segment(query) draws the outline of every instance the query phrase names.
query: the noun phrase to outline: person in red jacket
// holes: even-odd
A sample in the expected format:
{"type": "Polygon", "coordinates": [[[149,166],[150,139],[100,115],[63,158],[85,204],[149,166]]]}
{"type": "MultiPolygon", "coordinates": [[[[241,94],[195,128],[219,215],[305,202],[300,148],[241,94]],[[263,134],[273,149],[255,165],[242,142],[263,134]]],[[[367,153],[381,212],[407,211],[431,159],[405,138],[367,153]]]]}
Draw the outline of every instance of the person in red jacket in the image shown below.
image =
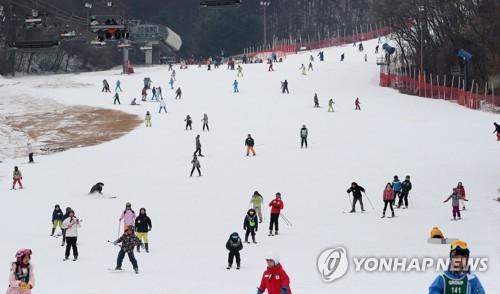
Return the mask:
{"type": "Polygon", "coordinates": [[[269,236],[273,236],[272,229],[273,231],[273,224],[275,231],[275,235],[278,235],[279,226],[278,222],[280,214],[280,212],[284,207],[284,205],[281,199],[281,193],[279,192],[277,193],[276,194],[276,198],[269,203],[269,205],[271,208],[270,224],[269,228],[270,232],[269,231],[269,236]]]}
{"type": "Polygon", "coordinates": [[[466,195],[464,185],[463,187],[462,182],[459,182],[456,188],[457,189],[457,193],[460,199],[461,196],[463,198],[459,200],[461,205],[462,205],[462,210],[466,210],[464,199],[466,199],[466,195]]]}
{"type": "Polygon", "coordinates": [[[383,196],[384,206],[382,219],[383,217],[384,219],[387,206],[389,203],[390,208],[392,212],[392,216],[390,217],[395,217],[394,211],[392,203],[394,201],[395,197],[395,193],[392,187],[391,183],[387,183],[385,190],[384,188],[383,196]]]}
{"type": "Polygon", "coordinates": [[[287,274],[282,267],[277,256],[271,256],[266,259],[267,263],[267,269],[263,274],[260,286],[258,287],[257,294],[263,294],[266,288],[269,294],[292,294],[289,284],[290,284],[290,280],[287,274]]]}

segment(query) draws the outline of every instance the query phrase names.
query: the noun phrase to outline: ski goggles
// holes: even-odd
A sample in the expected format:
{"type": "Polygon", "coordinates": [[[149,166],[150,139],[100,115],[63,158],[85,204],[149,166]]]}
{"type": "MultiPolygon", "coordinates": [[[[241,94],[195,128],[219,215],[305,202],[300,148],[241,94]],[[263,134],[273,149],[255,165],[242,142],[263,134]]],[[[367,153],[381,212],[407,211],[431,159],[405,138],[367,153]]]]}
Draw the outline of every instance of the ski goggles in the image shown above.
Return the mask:
{"type": "Polygon", "coordinates": [[[456,240],[458,241],[454,241],[451,245],[451,250],[454,250],[458,248],[463,249],[468,249],[467,243],[461,240],[456,240]]]}
{"type": "Polygon", "coordinates": [[[27,255],[31,256],[32,252],[31,249],[21,249],[17,251],[16,257],[21,257],[27,255]]]}

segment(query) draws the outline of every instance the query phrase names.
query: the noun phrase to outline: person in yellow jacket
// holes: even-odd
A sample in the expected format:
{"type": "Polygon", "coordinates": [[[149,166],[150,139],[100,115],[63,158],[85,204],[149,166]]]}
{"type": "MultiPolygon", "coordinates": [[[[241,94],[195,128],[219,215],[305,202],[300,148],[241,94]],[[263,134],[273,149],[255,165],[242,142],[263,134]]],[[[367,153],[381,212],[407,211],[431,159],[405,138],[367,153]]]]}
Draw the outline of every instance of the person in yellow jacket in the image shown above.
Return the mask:
{"type": "Polygon", "coordinates": [[[147,128],[148,126],[151,127],[151,115],[148,110],[145,117],[146,125],[147,128]]]}
{"type": "Polygon", "coordinates": [[[259,223],[262,223],[263,218],[262,217],[262,210],[261,205],[262,207],[263,197],[259,194],[258,190],[257,192],[256,190],[252,196],[251,201],[250,201],[253,207],[253,209],[257,212],[258,220],[259,218],[259,223]]]}
{"type": "Polygon", "coordinates": [[[440,229],[438,227],[434,227],[431,231],[430,236],[430,238],[435,238],[444,239],[444,236],[440,229]]]}

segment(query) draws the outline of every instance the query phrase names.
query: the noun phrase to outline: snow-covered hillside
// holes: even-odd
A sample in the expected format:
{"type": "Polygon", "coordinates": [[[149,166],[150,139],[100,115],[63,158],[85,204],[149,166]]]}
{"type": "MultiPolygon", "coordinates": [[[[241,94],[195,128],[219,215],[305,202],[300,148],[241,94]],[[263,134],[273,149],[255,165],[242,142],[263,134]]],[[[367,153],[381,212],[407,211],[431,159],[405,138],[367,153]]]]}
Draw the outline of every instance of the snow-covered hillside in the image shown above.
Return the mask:
{"type": "Polygon", "coordinates": [[[265,257],[271,252],[279,253],[284,268],[290,276],[292,293],[424,293],[438,273],[432,270],[422,273],[355,273],[352,263],[346,276],[332,283],[324,283],[316,267],[317,258],[323,250],[341,245],[348,249],[349,256],[434,257],[449,255],[449,246],[426,243],[431,227],[438,226],[447,237],[461,238],[468,242],[472,256],[489,257],[489,271],[478,274],[486,290],[491,293],[500,287],[499,204],[491,199],[499,196],[500,143],[495,141],[492,122],[500,120],[495,114],[469,110],[449,102],[402,95],[393,90],[378,87],[378,69],[373,52],[377,41],[367,41],[364,54],[349,46],[326,49],[324,63],[315,58],[314,69],[303,76],[299,70],[301,63],[308,64],[309,52],[288,56],[284,62],[274,64],[275,72],[268,72],[266,64],[243,65],[244,78],[224,67],[210,71],[192,66],[186,70],[177,69],[175,88],[182,87],[182,99],[176,101],[168,83],[170,74],[165,67],[135,68],[136,74],[128,76],[119,75],[120,70],[69,75],[26,77],[0,80],[0,115],[5,116],[16,110],[8,106],[14,97],[45,99],[68,105],[82,105],[120,110],[143,118],[147,111],[152,112],[152,128],[146,128],[144,124],[117,140],[91,147],[74,149],[48,156],[35,156],[36,164],[25,164],[26,158],[0,158],[0,182],[3,213],[3,237],[0,243],[0,288],[7,288],[9,266],[18,247],[32,248],[37,284],[32,293],[51,293],[66,291],[73,293],[254,293],[266,266],[265,257]],[[280,236],[268,237],[269,208],[257,234],[258,244],[243,244],[241,271],[227,270],[226,240],[234,230],[243,235],[243,219],[249,207],[249,199],[256,189],[263,195],[266,203],[272,200],[276,192],[281,192],[286,217],[292,222],[293,228],[280,221],[280,236]],[[126,256],[124,263],[125,273],[110,273],[107,269],[115,267],[118,248],[107,242],[117,239],[118,221],[127,201],[137,213],[145,206],[153,223],[150,239],[150,253],[136,254],[141,274],[135,275],[126,256]],[[79,260],[62,262],[65,253],[60,240],[50,237],[52,209],[57,202],[63,209],[69,205],[83,221],[79,234],[79,260]],[[396,210],[397,219],[381,219],[383,189],[395,174],[401,179],[410,174],[413,185],[409,210],[396,210]],[[159,102],[141,102],[140,106],[128,106],[134,96],[139,101],[144,77],[151,77],[154,86],[162,86],[169,114],[158,114],[159,102]],[[463,182],[470,201],[461,221],[451,222],[451,203],[442,203],[459,181],[463,182]],[[350,207],[346,191],[354,180],[364,187],[375,209],[365,200],[366,213],[346,214],[350,207]],[[189,175],[196,134],[201,134],[203,177],[189,175]],[[113,105],[112,94],[101,93],[101,81],[106,78],[113,88],[118,78],[122,84],[121,105],[113,105]],[[119,196],[115,200],[86,196],[92,185],[100,181],[105,183],[104,193],[119,196]],[[22,170],[24,190],[9,191],[14,165],[22,170]],[[249,133],[255,139],[257,156],[245,157],[244,141],[249,133]],[[299,130],[304,123],[309,128],[309,149],[300,149],[299,130]],[[209,116],[210,132],[201,132],[203,113],[209,116]],[[185,115],[193,117],[193,131],[184,131],[185,115]],[[289,81],[290,94],[280,93],[281,80],[289,81]],[[329,98],[335,100],[335,113],[326,112],[329,98]],[[321,108],[313,108],[313,94],[318,93],[321,108]],[[362,111],[354,111],[354,99],[360,97],[362,111]],[[233,93],[232,84],[237,78],[240,93],[233,93]],[[340,54],[345,52],[345,60],[340,62],[340,54]]]}

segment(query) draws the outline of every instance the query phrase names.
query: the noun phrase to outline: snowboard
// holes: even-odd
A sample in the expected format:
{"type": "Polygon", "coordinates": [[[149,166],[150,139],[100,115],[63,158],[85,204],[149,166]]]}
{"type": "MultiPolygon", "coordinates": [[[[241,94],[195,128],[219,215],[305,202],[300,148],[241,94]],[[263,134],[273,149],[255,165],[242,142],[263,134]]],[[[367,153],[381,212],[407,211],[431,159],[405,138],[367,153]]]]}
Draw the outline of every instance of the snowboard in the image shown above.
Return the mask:
{"type": "Polygon", "coordinates": [[[446,238],[442,239],[438,238],[428,238],[427,243],[432,244],[451,244],[455,241],[459,239],[456,238],[446,238]]]}

